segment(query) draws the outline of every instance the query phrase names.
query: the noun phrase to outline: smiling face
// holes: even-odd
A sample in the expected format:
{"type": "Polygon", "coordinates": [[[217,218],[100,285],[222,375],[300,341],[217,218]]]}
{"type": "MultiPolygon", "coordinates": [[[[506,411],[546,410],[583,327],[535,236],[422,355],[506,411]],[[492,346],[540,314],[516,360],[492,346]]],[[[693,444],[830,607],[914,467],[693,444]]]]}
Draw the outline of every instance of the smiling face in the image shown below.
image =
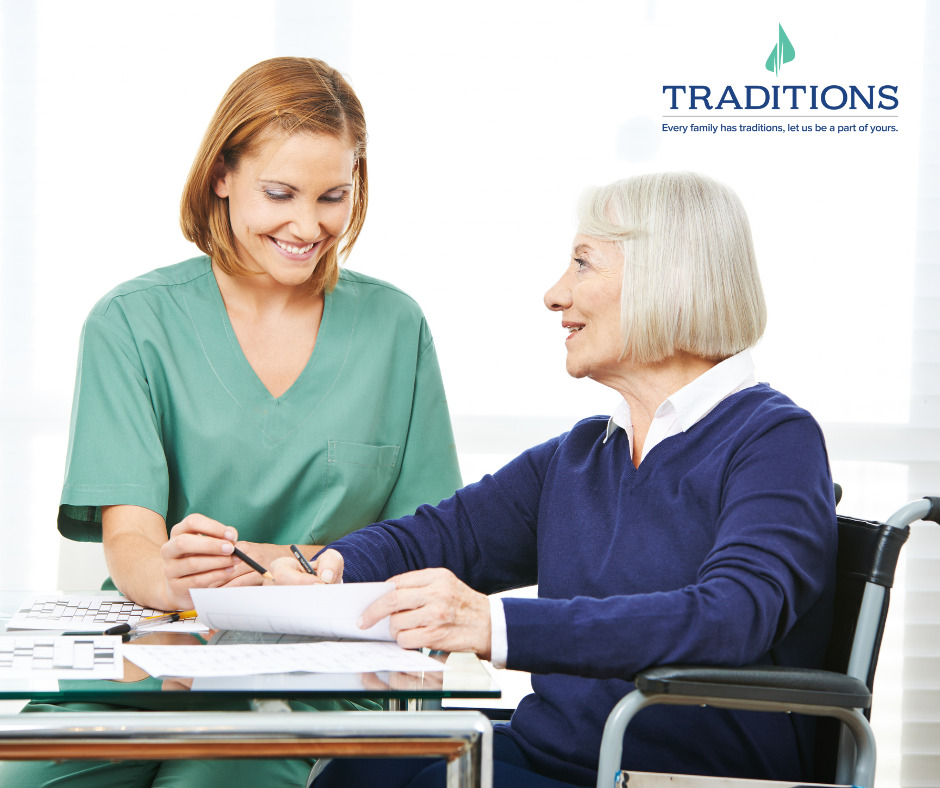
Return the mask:
{"type": "Polygon", "coordinates": [[[227,169],[220,161],[213,187],[219,198],[226,198],[239,261],[246,270],[262,275],[270,281],[289,286],[301,285],[309,280],[326,251],[336,244],[348,224],[352,209],[353,175],[355,156],[352,146],[341,138],[320,134],[299,133],[273,138],[242,158],[234,169],[227,169]]]}
{"type": "Polygon", "coordinates": [[[548,309],[561,313],[563,328],[569,331],[566,341],[567,355],[566,366],[568,373],[575,378],[587,377],[611,386],[618,376],[622,343],[620,303],[622,284],[623,257],[617,243],[578,234],[574,239],[571,259],[565,273],[546,293],[544,301],[548,309]]]}

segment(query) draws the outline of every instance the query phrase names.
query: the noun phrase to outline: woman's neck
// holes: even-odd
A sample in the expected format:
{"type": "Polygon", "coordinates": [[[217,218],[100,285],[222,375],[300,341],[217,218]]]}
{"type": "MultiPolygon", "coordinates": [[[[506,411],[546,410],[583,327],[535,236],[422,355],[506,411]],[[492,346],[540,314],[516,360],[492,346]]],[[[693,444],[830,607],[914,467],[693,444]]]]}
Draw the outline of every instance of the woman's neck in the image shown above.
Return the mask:
{"type": "Polygon", "coordinates": [[[654,364],[635,364],[624,362],[618,379],[605,384],[618,391],[624,398],[630,408],[633,431],[633,464],[638,468],[643,452],[643,447],[655,413],[666,399],[715,366],[719,362],[684,353],[679,353],[661,362],[654,364]]]}
{"type": "Polygon", "coordinates": [[[298,310],[305,311],[312,308],[317,309],[322,301],[322,293],[315,293],[301,285],[293,286],[281,284],[264,275],[249,274],[242,276],[229,274],[221,270],[213,260],[212,267],[226,309],[230,316],[239,315],[251,319],[257,319],[298,310]]]}

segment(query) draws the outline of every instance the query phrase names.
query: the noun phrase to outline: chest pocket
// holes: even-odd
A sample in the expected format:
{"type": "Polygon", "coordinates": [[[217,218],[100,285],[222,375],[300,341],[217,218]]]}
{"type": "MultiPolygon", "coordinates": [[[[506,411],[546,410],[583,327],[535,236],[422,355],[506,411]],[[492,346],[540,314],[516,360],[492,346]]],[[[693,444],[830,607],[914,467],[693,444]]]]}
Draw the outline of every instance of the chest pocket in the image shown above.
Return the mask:
{"type": "Polygon", "coordinates": [[[336,514],[342,518],[343,531],[348,532],[376,520],[398,477],[399,467],[400,445],[376,445],[329,440],[328,445],[328,460],[327,489],[331,495],[339,493],[341,497],[336,514]]]}

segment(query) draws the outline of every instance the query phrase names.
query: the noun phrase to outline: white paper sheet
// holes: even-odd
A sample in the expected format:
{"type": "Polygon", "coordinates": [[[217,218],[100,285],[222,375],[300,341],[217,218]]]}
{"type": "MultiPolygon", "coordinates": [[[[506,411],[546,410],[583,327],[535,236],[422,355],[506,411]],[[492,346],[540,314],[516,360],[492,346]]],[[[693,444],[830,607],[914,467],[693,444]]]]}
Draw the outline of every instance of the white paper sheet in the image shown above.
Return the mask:
{"type": "Polygon", "coordinates": [[[90,636],[19,635],[0,637],[0,680],[19,678],[64,679],[123,679],[122,642],[120,636],[90,636]]]}
{"type": "Polygon", "coordinates": [[[394,588],[393,583],[381,583],[356,583],[329,585],[263,586],[224,588],[191,589],[191,594],[200,620],[212,628],[358,639],[391,640],[388,617],[367,630],[360,630],[355,624],[367,606],[394,588]]]}
{"type": "Polygon", "coordinates": [[[247,676],[261,674],[299,672],[322,673],[353,673],[385,671],[439,671],[446,668],[444,664],[420,652],[403,649],[395,643],[363,641],[328,642],[313,643],[248,644],[221,646],[162,646],[132,645],[124,649],[124,656],[155,677],[247,676]]]}
{"type": "MultiPolygon", "coordinates": [[[[146,617],[160,615],[164,612],[145,608],[119,596],[40,594],[26,597],[6,626],[8,630],[57,630],[77,632],[100,633],[121,623],[138,624],[146,617]]],[[[207,627],[196,619],[192,619],[147,627],[148,632],[198,633],[207,631],[207,627]]]]}

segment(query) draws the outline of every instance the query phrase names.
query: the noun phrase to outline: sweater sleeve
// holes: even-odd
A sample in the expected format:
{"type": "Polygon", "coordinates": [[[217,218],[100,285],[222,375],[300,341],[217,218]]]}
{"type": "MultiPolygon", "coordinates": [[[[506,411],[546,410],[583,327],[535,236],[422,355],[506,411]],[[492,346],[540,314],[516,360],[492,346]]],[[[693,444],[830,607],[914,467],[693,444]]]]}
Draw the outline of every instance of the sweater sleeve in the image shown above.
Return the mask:
{"type": "Polygon", "coordinates": [[[422,568],[445,566],[464,582],[481,592],[488,593],[534,584],[537,579],[538,565],[536,539],[539,502],[547,469],[560,437],[528,450],[499,471],[463,488],[437,506],[422,505],[414,515],[373,525],[350,534],[331,544],[344,555],[346,581],[380,581],[404,572],[422,568]]]}
{"type": "Polygon", "coordinates": [[[503,599],[508,632],[508,667],[538,673],[562,673],[601,678],[630,678],[639,670],[654,664],[685,663],[740,665],[766,658],[767,652],[784,637],[831,586],[834,569],[836,529],[831,478],[822,434],[810,416],[780,422],[740,446],[724,470],[715,540],[691,585],[673,590],[596,598],[503,599]]]}

